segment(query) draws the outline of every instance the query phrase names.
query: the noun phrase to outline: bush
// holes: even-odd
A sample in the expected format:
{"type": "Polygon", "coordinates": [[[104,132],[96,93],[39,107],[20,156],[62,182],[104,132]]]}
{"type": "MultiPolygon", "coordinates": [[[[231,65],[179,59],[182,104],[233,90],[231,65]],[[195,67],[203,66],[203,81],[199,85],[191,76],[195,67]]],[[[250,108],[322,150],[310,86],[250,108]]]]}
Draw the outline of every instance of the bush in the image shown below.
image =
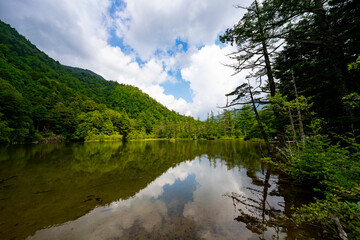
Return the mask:
{"type": "Polygon", "coordinates": [[[288,172],[300,183],[312,184],[317,191],[322,191],[326,197],[313,203],[309,204],[298,209],[297,213],[293,216],[297,223],[306,222],[315,222],[323,225],[329,231],[336,231],[334,219],[338,219],[344,229],[348,234],[350,239],[356,239],[360,234],[360,188],[359,184],[360,180],[360,146],[356,141],[355,137],[342,138],[343,147],[339,144],[332,144],[329,139],[322,136],[317,136],[307,140],[305,144],[293,156],[290,161],[286,166],[288,172]]]}

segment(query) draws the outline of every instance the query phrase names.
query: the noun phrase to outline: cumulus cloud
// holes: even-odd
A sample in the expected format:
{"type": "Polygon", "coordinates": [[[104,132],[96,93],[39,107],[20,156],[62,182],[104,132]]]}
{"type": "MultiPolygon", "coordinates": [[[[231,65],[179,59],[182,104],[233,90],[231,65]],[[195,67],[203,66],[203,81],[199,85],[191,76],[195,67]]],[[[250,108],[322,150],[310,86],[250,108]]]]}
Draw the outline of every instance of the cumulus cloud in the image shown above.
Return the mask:
{"type": "Polygon", "coordinates": [[[174,0],[170,1],[156,0],[152,1],[144,0],[126,0],[126,8],[117,13],[117,33],[119,37],[123,37],[128,45],[131,45],[139,54],[142,58],[148,58],[158,49],[171,49],[176,39],[180,39],[187,42],[191,45],[205,45],[214,43],[218,33],[231,26],[240,18],[241,11],[233,7],[239,3],[239,1],[233,0],[214,0],[210,1],[196,0],[174,0]]]}
{"type": "Polygon", "coordinates": [[[191,105],[191,109],[203,119],[204,119],[207,113],[211,111],[218,111],[217,106],[226,106],[226,99],[225,94],[230,92],[242,81],[241,76],[232,77],[233,69],[223,65],[230,62],[229,60],[225,55],[230,52],[230,47],[222,48],[216,45],[204,46],[198,53],[191,55],[189,67],[182,69],[181,73],[184,79],[190,82],[190,86],[194,93],[193,102],[191,105]]]}
{"type": "MultiPolygon", "coordinates": [[[[136,86],[167,107],[180,113],[204,119],[209,110],[217,111],[216,106],[224,105],[224,94],[232,90],[236,83],[235,78],[231,78],[232,70],[221,65],[228,49],[220,47],[214,44],[218,34],[238,20],[242,12],[232,7],[240,2],[233,0],[216,0],[212,1],[192,0],[153,1],[139,0],[124,1],[122,6],[110,11],[114,4],[113,0],[81,0],[77,1],[67,0],[57,1],[37,0],[31,1],[14,0],[0,2],[0,15],[2,20],[10,24],[48,55],[66,65],[89,69],[101,75],[107,79],[136,86]],[[177,82],[167,71],[181,71],[184,80],[189,82],[193,94],[193,101],[189,102],[165,93],[165,89],[161,84],[168,82],[177,82]],[[121,49],[122,46],[113,46],[108,43],[113,31],[133,50],[129,52],[121,49]],[[176,38],[188,43],[188,48],[186,52],[179,49],[175,44],[176,38]],[[139,64],[136,60],[138,56],[146,62],[139,64]],[[168,54],[167,50],[173,50],[176,54],[168,54]]],[[[250,2],[246,0],[244,4],[250,2]]]]}
{"type": "Polygon", "coordinates": [[[0,1],[0,11],[2,20],[9,23],[28,38],[35,44],[51,56],[62,61],[71,57],[75,59],[89,59],[94,51],[91,47],[99,45],[100,41],[109,37],[107,26],[110,20],[106,13],[106,9],[110,7],[112,1],[90,1],[84,0],[74,1],[70,0],[56,1],[35,0],[33,1],[11,0],[13,1],[0,1]]]}

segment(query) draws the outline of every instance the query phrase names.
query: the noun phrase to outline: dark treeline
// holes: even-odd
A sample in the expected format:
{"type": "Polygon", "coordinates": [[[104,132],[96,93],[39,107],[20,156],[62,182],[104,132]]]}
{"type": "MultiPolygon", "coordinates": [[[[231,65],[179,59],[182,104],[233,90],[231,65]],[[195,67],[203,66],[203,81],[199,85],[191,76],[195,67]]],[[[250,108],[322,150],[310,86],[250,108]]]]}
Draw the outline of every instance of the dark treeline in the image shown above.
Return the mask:
{"type": "Polygon", "coordinates": [[[236,73],[250,71],[243,85],[226,95],[232,99],[226,107],[235,107],[250,103],[258,126],[258,133],[266,142],[274,164],[289,173],[300,183],[312,186],[324,194],[324,198],[301,208],[294,218],[297,222],[308,222],[325,226],[327,231],[333,234],[334,238],[349,239],[357,239],[360,234],[360,157],[359,131],[360,125],[360,46],[360,2],[353,0],[292,0],[286,1],[276,0],[255,1],[248,7],[237,6],[246,12],[241,20],[220,37],[220,41],[237,46],[237,50],[229,55],[236,64],[230,65],[236,73]],[[258,111],[259,106],[267,106],[267,115],[258,111]]]}

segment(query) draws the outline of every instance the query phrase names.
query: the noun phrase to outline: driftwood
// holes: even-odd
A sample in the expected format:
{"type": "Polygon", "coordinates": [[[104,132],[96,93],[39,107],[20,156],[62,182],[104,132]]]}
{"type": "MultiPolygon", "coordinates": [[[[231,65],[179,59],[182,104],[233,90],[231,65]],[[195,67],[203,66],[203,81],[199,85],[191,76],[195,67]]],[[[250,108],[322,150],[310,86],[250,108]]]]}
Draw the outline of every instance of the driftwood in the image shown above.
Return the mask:
{"type": "Polygon", "coordinates": [[[278,147],[276,145],[276,150],[281,154],[283,158],[287,160],[289,162],[291,161],[289,159],[284,152],[278,147]]]}
{"type": "Polygon", "coordinates": [[[337,217],[333,217],[332,220],[334,221],[338,231],[339,237],[343,240],[348,240],[347,235],[342,226],[338,218],[337,217]]]}

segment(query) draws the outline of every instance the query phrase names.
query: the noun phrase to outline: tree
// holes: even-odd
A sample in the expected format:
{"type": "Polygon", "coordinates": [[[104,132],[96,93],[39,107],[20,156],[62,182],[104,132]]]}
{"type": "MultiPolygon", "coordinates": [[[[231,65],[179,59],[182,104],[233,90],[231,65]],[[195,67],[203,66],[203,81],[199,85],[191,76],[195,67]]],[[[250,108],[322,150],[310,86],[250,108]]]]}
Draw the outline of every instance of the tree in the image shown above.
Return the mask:
{"type": "Polygon", "coordinates": [[[83,113],[78,116],[78,121],[79,123],[76,129],[75,136],[76,139],[81,140],[89,140],[95,137],[100,134],[110,136],[108,135],[117,134],[119,133],[115,132],[114,127],[109,116],[96,110],[96,111],[89,112],[87,113],[83,113]]]}
{"type": "MultiPolygon", "coordinates": [[[[272,20],[268,14],[270,5],[260,5],[258,1],[256,0],[248,8],[244,8],[247,10],[240,22],[230,29],[227,29],[224,35],[220,36],[220,40],[225,43],[236,44],[237,48],[237,51],[230,54],[230,58],[235,59],[237,63],[233,65],[228,65],[235,69],[235,74],[248,70],[254,71],[249,77],[255,78],[257,81],[257,85],[261,88],[264,93],[269,93],[272,98],[276,93],[276,84],[273,71],[273,59],[276,52],[282,45],[277,34],[277,29],[272,20]],[[262,77],[266,76],[264,84],[262,77]]],[[[283,128],[280,122],[280,115],[275,110],[274,114],[279,123],[277,126],[277,138],[281,146],[285,146],[285,142],[283,134],[283,128]]],[[[240,104],[236,102],[232,102],[235,104],[240,104]]]]}
{"type": "Polygon", "coordinates": [[[4,114],[0,113],[0,143],[10,143],[10,139],[11,133],[14,129],[8,127],[8,122],[3,120],[2,121],[3,115],[4,114]]]}
{"type": "Polygon", "coordinates": [[[241,109],[234,112],[235,129],[235,133],[236,135],[239,130],[240,132],[240,133],[245,139],[247,136],[251,128],[254,124],[255,118],[254,113],[250,105],[248,104],[246,104],[242,106],[241,109]]]}
{"type": "Polygon", "coordinates": [[[6,132],[12,134],[6,137],[12,141],[25,141],[30,131],[31,131],[32,121],[28,115],[29,104],[19,91],[16,90],[16,88],[6,81],[0,78],[0,111],[3,115],[3,121],[7,121],[7,124],[3,124],[4,129],[8,129],[6,132]],[[10,129],[14,129],[11,131],[7,131],[10,129]]]}
{"type": "Polygon", "coordinates": [[[342,132],[349,130],[349,126],[357,119],[353,117],[358,113],[343,103],[343,97],[350,93],[349,89],[360,89],[358,78],[360,74],[350,75],[347,69],[347,64],[355,59],[359,51],[358,43],[360,39],[360,27],[358,23],[360,19],[360,6],[358,1],[320,0],[292,0],[288,1],[274,0],[265,1],[273,5],[276,10],[273,14],[276,20],[274,24],[280,28],[282,37],[285,41],[286,45],[277,58],[276,68],[277,76],[280,80],[280,89],[284,94],[291,96],[289,87],[293,78],[291,72],[293,71],[299,91],[306,97],[312,97],[315,109],[319,116],[326,119],[333,131],[342,132]],[[341,126],[339,129],[339,123],[346,123],[341,126]]]}
{"type": "Polygon", "coordinates": [[[269,138],[265,130],[264,125],[261,119],[257,109],[258,107],[256,104],[260,101],[261,97],[255,97],[261,94],[261,92],[256,90],[256,89],[260,87],[255,88],[254,92],[253,88],[250,83],[249,79],[247,79],[249,83],[245,83],[238,87],[232,92],[228,94],[226,94],[227,98],[229,96],[235,96],[237,97],[231,101],[230,105],[239,104],[246,104],[251,103],[252,109],[254,113],[256,121],[257,121],[261,135],[265,142],[269,154],[272,152],[270,146],[269,138]]]}
{"type": "Polygon", "coordinates": [[[305,134],[303,126],[302,117],[302,115],[298,112],[305,111],[309,111],[313,104],[311,102],[310,104],[310,99],[303,96],[298,96],[294,99],[290,101],[289,101],[287,96],[283,96],[279,93],[277,93],[271,100],[272,103],[271,108],[274,108],[279,111],[279,113],[285,116],[288,116],[288,118],[290,122],[291,131],[293,136],[293,140],[294,142],[298,142],[297,135],[297,131],[295,127],[295,121],[293,112],[296,111],[298,114],[298,120],[297,118],[300,140],[303,144],[305,140],[305,134]]]}

